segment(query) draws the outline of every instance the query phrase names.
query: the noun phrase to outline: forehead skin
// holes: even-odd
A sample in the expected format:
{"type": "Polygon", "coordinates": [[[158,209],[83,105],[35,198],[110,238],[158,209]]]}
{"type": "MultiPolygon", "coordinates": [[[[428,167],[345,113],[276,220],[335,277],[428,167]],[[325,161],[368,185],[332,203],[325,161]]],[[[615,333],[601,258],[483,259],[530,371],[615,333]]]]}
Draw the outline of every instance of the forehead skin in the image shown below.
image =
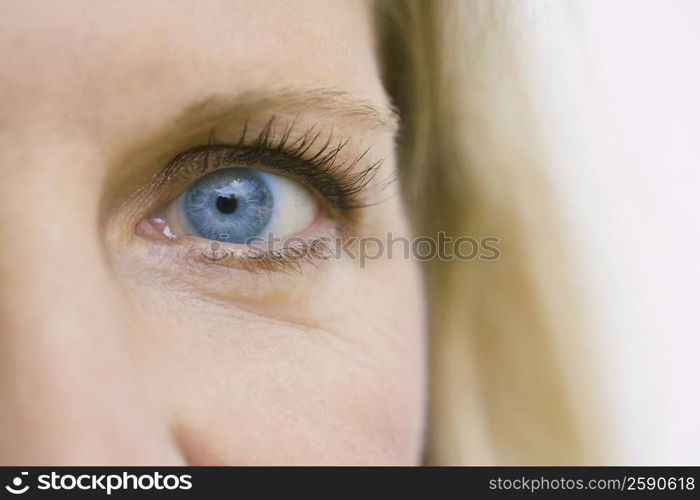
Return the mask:
{"type": "MultiPolygon", "coordinates": [[[[375,261],[363,272],[345,262],[319,270],[312,278],[241,278],[228,284],[239,298],[266,287],[273,290],[259,304],[209,299],[203,294],[180,286],[176,275],[151,284],[129,258],[110,269],[103,254],[113,251],[100,239],[95,221],[102,196],[109,195],[109,171],[120,168],[118,158],[149,135],[157,136],[187,108],[210,96],[237,96],[269,87],[338,89],[381,108],[387,107],[373,51],[369,5],[355,0],[253,1],[136,1],[104,2],[67,0],[59,2],[7,1],[0,3],[0,222],[0,337],[0,463],[11,449],[18,463],[42,463],[416,463],[421,455],[424,360],[420,280],[414,264],[400,259],[375,261]],[[159,454],[161,444],[178,453],[159,454]]],[[[372,230],[402,235],[407,229],[396,196],[372,209],[372,230]]],[[[391,132],[371,133],[372,139],[382,143],[392,168],[391,132]]]]}
{"type": "Polygon", "coordinates": [[[91,134],[102,143],[124,129],[142,133],[133,126],[148,127],[168,118],[205,91],[210,94],[240,93],[276,82],[291,85],[338,88],[381,101],[382,93],[376,76],[370,36],[369,10],[363,1],[272,1],[256,2],[228,0],[204,2],[128,1],[120,2],[67,1],[63,2],[4,2],[0,7],[0,64],[7,77],[0,81],[3,110],[0,126],[25,120],[60,133],[69,121],[71,134],[91,134]]]}

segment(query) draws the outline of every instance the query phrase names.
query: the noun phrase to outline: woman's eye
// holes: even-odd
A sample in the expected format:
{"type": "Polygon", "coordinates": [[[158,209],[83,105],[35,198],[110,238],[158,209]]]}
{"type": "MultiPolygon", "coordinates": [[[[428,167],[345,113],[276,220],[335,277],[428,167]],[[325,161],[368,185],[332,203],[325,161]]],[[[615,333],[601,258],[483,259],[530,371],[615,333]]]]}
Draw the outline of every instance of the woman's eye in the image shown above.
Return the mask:
{"type": "Polygon", "coordinates": [[[181,195],[166,209],[164,222],[171,236],[192,235],[216,241],[238,244],[244,244],[254,238],[267,239],[268,234],[282,239],[304,232],[315,220],[319,211],[319,205],[315,196],[301,184],[287,177],[249,168],[222,168],[205,175],[189,185],[181,195]]]}

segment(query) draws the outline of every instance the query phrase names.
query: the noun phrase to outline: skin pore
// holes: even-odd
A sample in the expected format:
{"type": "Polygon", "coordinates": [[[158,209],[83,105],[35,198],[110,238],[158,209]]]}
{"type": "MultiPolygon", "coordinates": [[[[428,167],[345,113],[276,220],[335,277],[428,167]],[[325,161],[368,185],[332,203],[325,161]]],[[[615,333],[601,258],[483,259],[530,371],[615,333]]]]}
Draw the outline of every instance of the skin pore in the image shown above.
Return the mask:
{"type": "MultiPolygon", "coordinates": [[[[354,1],[326,1],[90,2],[4,2],[0,8],[0,172],[0,462],[4,464],[415,464],[420,460],[424,422],[425,386],[424,310],[418,269],[413,261],[383,257],[362,267],[349,257],[302,263],[293,269],[252,269],[238,261],[215,263],[192,257],[211,243],[193,235],[164,239],[152,222],[198,177],[193,166],[175,172],[166,168],[176,155],[200,146],[248,147],[268,129],[266,148],[288,145],[318,132],[301,160],[339,148],[333,165],[350,165],[345,181],[375,165],[376,172],[357,194],[358,206],[350,210],[333,208],[310,182],[305,186],[323,208],[304,236],[350,234],[361,237],[408,236],[409,230],[393,178],[395,121],[380,81],[374,47],[370,4],[354,1]]],[[[256,169],[278,168],[256,159],[256,169]]]]}

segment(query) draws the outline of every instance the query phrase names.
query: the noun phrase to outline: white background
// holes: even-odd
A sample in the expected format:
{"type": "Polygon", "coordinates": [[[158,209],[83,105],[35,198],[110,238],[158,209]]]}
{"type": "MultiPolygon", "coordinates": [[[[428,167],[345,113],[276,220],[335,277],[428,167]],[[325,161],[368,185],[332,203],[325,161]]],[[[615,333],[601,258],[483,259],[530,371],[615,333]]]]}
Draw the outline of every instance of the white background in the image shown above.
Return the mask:
{"type": "Polygon", "coordinates": [[[603,381],[606,400],[612,412],[611,463],[638,464],[700,464],[700,343],[698,322],[700,282],[700,1],[600,1],[584,0],[570,2],[531,1],[531,35],[536,49],[529,76],[549,148],[547,169],[566,207],[569,250],[575,253],[593,326],[591,334],[603,381]]]}

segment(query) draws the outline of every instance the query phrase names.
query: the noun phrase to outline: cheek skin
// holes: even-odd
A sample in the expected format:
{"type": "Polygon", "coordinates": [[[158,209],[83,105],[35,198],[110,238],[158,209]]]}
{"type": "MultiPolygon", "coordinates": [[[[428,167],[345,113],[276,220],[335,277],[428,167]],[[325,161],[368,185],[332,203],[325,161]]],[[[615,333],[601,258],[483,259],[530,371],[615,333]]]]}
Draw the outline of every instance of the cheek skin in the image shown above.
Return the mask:
{"type": "Polygon", "coordinates": [[[424,415],[425,379],[423,311],[418,272],[414,262],[399,260],[376,261],[362,271],[355,262],[331,263],[323,272],[325,278],[298,287],[295,296],[278,303],[276,293],[252,304],[214,302],[207,296],[170,289],[169,295],[145,285],[132,290],[135,314],[144,324],[138,328],[147,333],[137,345],[163,406],[170,416],[171,428],[188,461],[198,464],[414,464],[420,460],[424,415]]]}

